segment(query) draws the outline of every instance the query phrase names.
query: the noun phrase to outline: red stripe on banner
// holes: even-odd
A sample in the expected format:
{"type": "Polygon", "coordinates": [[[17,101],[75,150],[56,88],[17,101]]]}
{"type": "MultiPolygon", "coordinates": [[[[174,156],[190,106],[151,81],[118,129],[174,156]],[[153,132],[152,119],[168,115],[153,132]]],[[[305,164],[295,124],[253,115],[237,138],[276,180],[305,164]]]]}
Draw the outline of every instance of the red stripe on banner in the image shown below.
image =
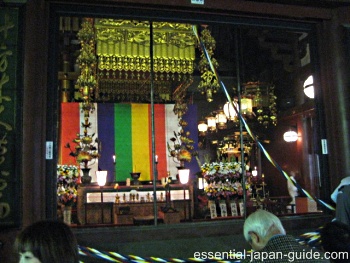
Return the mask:
{"type": "Polygon", "coordinates": [[[61,123],[60,136],[60,151],[58,163],[61,164],[71,164],[76,165],[75,158],[69,155],[70,154],[70,150],[64,147],[68,142],[73,150],[76,144],[72,142],[76,137],[78,132],[79,134],[80,126],[79,103],[61,103],[61,120],[60,125],[61,123]]]}
{"type": "MultiPolygon", "coordinates": [[[[155,134],[155,153],[158,157],[158,163],[157,167],[158,171],[158,181],[162,178],[167,176],[167,172],[166,143],[166,138],[165,129],[166,131],[165,122],[165,109],[164,105],[160,104],[154,104],[154,112],[155,134]]],[[[152,146],[152,121],[150,117],[149,124],[149,145],[152,146]]],[[[149,148],[150,163],[152,163],[152,147],[149,148]]],[[[151,105],[147,108],[149,109],[149,117],[152,114],[151,105]]],[[[153,176],[152,167],[151,168],[151,180],[153,180],[153,176]]]]}
{"type": "Polygon", "coordinates": [[[154,106],[155,112],[154,116],[155,126],[155,151],[157,156],[158,154],[158,166],[157,164],[158,172],[158,179],[160,179],[167,176],[167,159],[166,144],[166,140],[165,111],[165,106],[160,104],[155,104],[154,106]]]}
{"type": "MultiPolygon", "coordinates": [[[[150,144],[149,151],[149,161],[151,165],[150,166],[150,180],[153,180],[154,175],[152,163],[152,119],[150,116],[148,125],[149,137],[149,146],[150,144]]],[[[151,116],[152,116],[152,108],[150,104],[148,106],[148,115],[151,116]]]]}

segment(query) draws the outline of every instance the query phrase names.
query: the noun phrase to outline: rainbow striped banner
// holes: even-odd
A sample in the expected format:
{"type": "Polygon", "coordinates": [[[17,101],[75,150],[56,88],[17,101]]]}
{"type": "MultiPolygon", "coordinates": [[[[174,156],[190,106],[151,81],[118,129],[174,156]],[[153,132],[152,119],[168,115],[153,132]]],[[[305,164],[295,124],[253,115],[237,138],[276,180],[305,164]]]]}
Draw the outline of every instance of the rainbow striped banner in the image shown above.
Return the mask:
{"type": "MultiPolygon", "coordinates": [[[[153,180],[152,157],[152,128],[151,117],[152,113],[150,104],[120,104],[105,103],[103,104],[95,104],[96,109],[90,116],[91,127],[88,131],[89,134],[93,134],[100,139],[102,147],[100,152],[101,156],[95,164],[90,167],[92,169],[90,173],[93,182],[96,181],[95,175],[95,171],[99,169],[108,171],[108,182],[123,181],[130,177],[130,172],[141,172],[140,180],[153,180]],[[116,164],[113,163],[113,154],[116,158],[116,164]]],[[[175,178],[178,164],[169,156],[167,149],[167,144],[174,135],[174,131],[179,131],[178,118],[173,112],[174,104],[154,104],[155,150],[155,154],[158,155],[158,179],[167,176],[167,171],[170,171],[171,176],[175,178]]],[[[75,145],[72,141],[78,132],[83,133],[81,126],[83,119],[83,115],[80,103],[61,103],[61,110],[60,145],[59,164],[76,164],[74,158],[69,155],[69,149],[63,147],[69,142],[73,148],[75,145]]],[[[191,130],[191,138],[197,142],[198,136],[196,131],[197,115],[197,111],[195,105],[189,105],[189,110],[184,118],[189,124],[194,123],[187,128],[191,130]]],[[[193,162],[186,164],[186,167],[194,168],[193,162]]]]}

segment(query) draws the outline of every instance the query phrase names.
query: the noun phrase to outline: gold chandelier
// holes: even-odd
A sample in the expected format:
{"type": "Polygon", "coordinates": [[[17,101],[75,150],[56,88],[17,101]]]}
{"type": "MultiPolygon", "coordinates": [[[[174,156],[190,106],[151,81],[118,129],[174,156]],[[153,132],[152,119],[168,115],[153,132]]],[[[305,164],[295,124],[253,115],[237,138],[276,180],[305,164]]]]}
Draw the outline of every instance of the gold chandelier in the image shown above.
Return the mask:
{"type": "Polygon", "coordinates": [[[242,85],[241,102],[239,106],[237,97],[232,100],[234,107],[228,101],[223,107],[216,111],[212,112],[206,117],[206,121],[200,120],[198,124],[199,136],[205,136],[208,131],[212,132],[225,129],[229,126],[227,124],[231,122],[234,126],[238,126],[239,122],[237,111],[247,120],[249,125],[250,124],[255,121],[267,128],[269,124],[276,126],[277,124],[277,117],[276,100],[277,98],[274,93],[274,86],[257,81],[258,82],[247,82],[242,85]]]}
{"type": "MultiPolygon", "coordinates": [[[[201,49],[201,56],[198,67],[201,74],[201,78],[200,82],[198,86],[198,90],[204,95],[205,94],[208,102],[213,102],[213,95],[217,92],[220,87],[216,76],[210,67],[209,63],[204,53],[204,50],[201,49]]],[[[218,68],[219,65],[216,59],[213,57],[216,46],[216,41],[211,35],[210,31],[206,27],[202,30],[200,39],[204,46],[206,50],[210,60],[214,68],[218,68]]]]}
{"type": "Polygon", "coordinates": [[[233,118],[232,114],[231,116],[232,118],[229,117],[230,112],[227,112],[228,108],[227,107],[228,104],[225,104],[223,108],[212,112],[205,119],[207,120],[200,120],[198,124],[199,137],[200,136],[205,136],[208,131],[211,132],[215,132],[218,130],[224,130],[228,128],[228,122],[233,121],[235,126],[237,126],[239,122],[237,117],[233,118]]]}
{"type": "MultiPolygon", "coordinates": [[[[240,144],[241,142],[240,132],[235,132],[231,135],[226,136],[220,141],[218,141],[218,151],[219,149],[221,155],[226,153],[233,154],[240,154],[241,146],[240,144]]],[[[250,138],[250,137],[246,131],[244,131],[243,133],[242,131],[243,141],[243,149],[244,153],[250,153],[252,149],[253,143],[254,145],[254,140],[250,138]]]]}
{"type": "Polygon", "coordinates": [[[95,32],[93,26],[93,19],[87,17],[82,23],[82,27],[79,31],[77,35],[79,40],[81,44],[81,48],[80,53],[77,59],[80,69],[80,74],[77,79],[76,86],[80,93],[82,100],[82,108],[84,112],[85,124],[83,125],[89,126],[89,114],[94,111],[94,105],[93,103],[98,84],[96,73],[96,63],[97,59],[95,55],[95,32]]]}
{"type": "Polygon", "coordinates": [[[268,83],[256,81],[257,82],[247,82],[242,85],[241,104],[241,109],[242,115],[246,116],[249,118],[256,117],[256,120],[265,127],[266,127],[270,124],[277,126],[277,115],[276,100],[277,98],[274,93],[274,86],[268,83]]]}

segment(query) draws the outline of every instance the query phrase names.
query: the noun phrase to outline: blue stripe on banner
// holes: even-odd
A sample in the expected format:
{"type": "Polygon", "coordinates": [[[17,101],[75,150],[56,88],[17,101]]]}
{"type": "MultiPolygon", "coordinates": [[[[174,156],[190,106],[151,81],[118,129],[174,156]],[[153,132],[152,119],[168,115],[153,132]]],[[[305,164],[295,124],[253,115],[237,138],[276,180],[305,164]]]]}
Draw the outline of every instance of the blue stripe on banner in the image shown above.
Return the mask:
{"type": "MultiPolygon", "coordinates": [[[[193,146],[195,147],[194,150],[198,151],[198,129],[197,125],[198,121],[197,114],[197,106],[195,105],[188,105],[188,110],[183,116],[183,120],[184,120],[188,123],[187,127],[183,130],[191,132],[189,138],[193,140],[194,140],[194,142],[193,146]]],[[[190,176],[194,178],[195,178],[195,174],[200,170],[200,167],[199,167],[195,157],[192,157],[192,158],[191,162],[185,162],[185,167],[190,169],[190,176]]]]}
{"type": "Polygon", "coordinates": [[[108,172],[107,178],[107,182],[115,182],[114,173],[115,171],[113,161],[113,155],[115,154],[114,147],[115,142],[114,141],[114,103],[106,103],[104,104],[99,104],[98,109],[98,136],[102,144],[101,149],[101,153],[100,151],[101,156],[99,160],[99,168],[102,170],[107,170],[108,172]]]}

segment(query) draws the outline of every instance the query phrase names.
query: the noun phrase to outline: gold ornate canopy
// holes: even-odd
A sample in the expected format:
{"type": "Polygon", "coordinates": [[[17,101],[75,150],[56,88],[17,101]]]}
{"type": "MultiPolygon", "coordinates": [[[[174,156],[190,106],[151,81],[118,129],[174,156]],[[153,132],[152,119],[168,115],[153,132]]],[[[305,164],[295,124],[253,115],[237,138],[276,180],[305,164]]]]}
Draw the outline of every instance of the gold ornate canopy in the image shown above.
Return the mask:
{"type": "MultiPolygon", "coordinates": [[[[96,52],[98,59],[99,94],[104,101],[114,100],[121,101],[129,100],[138,101],[148,100],[149,96],[150,76],[151,66],[150,49],[151,45],[150,28],[150,23],[146,21],[123,20],[109,19],[95,19],[96,39],[96,52]]],[[[195,51],[196,40],[192,31],[192,25],[186,24],[162,22],[155,22],[152,24],[153,34],[153,59],[154,85],[155,97],[157,101],[166,102],[172,100],[171,94],[173,89],[185,81],[191,80],[194,69],[195,51]]]]}

